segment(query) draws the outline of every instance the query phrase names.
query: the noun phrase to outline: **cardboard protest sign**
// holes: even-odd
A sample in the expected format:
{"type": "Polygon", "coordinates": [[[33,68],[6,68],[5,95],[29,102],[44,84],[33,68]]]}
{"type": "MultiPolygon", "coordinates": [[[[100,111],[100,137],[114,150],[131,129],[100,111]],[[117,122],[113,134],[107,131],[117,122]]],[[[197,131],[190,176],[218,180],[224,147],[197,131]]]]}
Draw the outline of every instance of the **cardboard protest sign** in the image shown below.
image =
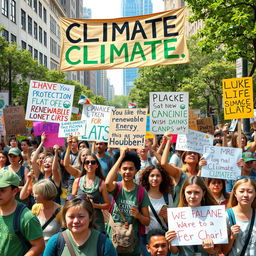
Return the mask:
{"type": "Polygon", "coordinates": [[[150,92],[150,129],[151,133],[156,134],[163,134],[167,131],[171,131],[172,133],[179,134],[186,134],[188,130],[188,92],[150,92]]]}
{"type": "Polygon", "coordinates": [[[70,135],[77,136],[81,136],[85,134],[85,132],[86,120],[79,120],[77,121],[73,121],[62,123],[60,125],[59,130],[58,137],[67,137],[70,135]]]}
{"type": "Polygon", "coordinates": [[[85,136],[82,137],[83,140],[95,141],[106,142],[108,141],[109,131],[109,127],[111,110],[115,108],[114,107],[108,106],[87,104],[83,106],[82,115],[82,120],[86,120],[86,123],[85,136]]]}
{"type": "Polygon", "coordinates": [[[189,109],[189,129],[194,130],[198,131],[196,130],[198,130],[197,124],[197,120],[199,117],[198,111],[193,109],[189,109]]]}
{"type": "Polygon", "coordinates": [[[52,122],[57,123],[66,122],[70,120],[72,108],[74,92],[74,86],[71,85],[61,84],[50,82],[36,81],[32,80],[30,83],[27,105],[26,114],[26,120],[52,122]]]}
{"type": "Polygon", "coordinates": [[[193,245],[201,245],[203,240],[209,237],[213,240],[214,244],[223,244],[228,243],[227,225],[226,223],[225,206],[223,205],[218,205],[214,206],[190,207],[167,208],[168,216],[168,223],[172,230],[176,231],[177,237],[170,243],[174,246],[193,245]]]}
{"type": "Polygon", "coordinates": [[[240,148],[225,147],[211,146],[205,146],[204,149],[204,153],[203,155],[205,160],[207,161],[207,165],[203,166],[202,167],[202,171],[201,176],[204,177],[224,179],[232,180],[236,180],[239,175],[240,177],[241,173],[241,167],[237,167],[237,163],[242,157],[242,149],[240,148]]]}
{"type": "Polygon", "coordinates": [[[225,79],[222,82],[223,91],[224,109],[224,120],[230,119],[249,118],[254,118],[253,90],[253,82],[252,77],[243,77],[239,78],[225,79]]]}
{"type": "Polygon", "coordinates": [[[21,134],[26,134],[25,119],[24,120],[25,115],[24,110],[24,106],[12,106],[14,107],[10,107],[4,108],[3,112],[4,114],[4,121],[6,133],[7,136],[21,134]]]}
{"type": "Polygon", "coordinates": [[[181,64],[189,62],[189,56],[186,44],[185,31],[185,8],[181,8],[176,10],[172,10],[140,16],[109,19],[80,19],[60,18],[61,34],[61,49],[60,70],[64,72],[68,71],[79,70],[114,69],[115,68],[136,68],[145,66],[160,65],[181,64]]]}
{"type": "Polygon", "coordinates": [[[146,123],[147,108],[142,109],[137,108],[135,109],[113,109],[111,114],[110,121],[110,125],[108,145],[109,147],[118,148],[124,147],[135,148],[143,147],[145,143],[146,123]]]}
{"type": "Polygon", "coordinates": [[[6,133],[5,134],[5,129],[2,117],[3,117],[4,113],[3,115],[3,109],[8,105],[9,101],[9,93],[7,92],[0,92],[0,135],[5,135],[6,133]]]}
{"type": "Polygon", "coordinates": [[[35,122],[37,121],[33,122],[34,131],[34,135],[37,136],[41,135],[44,131],[45,134],[54,134],[58,133],[59,129],[59,123],[55,123],[39,122],[35,122]]]}
{"type": "Polygon", "coordinates": [[[196,120],[197,124],[198,131],[206,133],[214,134],[214,128],[213,119],[210,117],[206,118],[204,118],[198,119],[196,120]]]}
{"type": "Polygon", "coordinates": [[[55,145],[63,146],[65,145],[65,141],[64,138],[60,138],[58,137],[58,133],[54,133],[56,134],[48,134],[46,137],[46,139],[44,143],[44,147],[47,148],[53,147],[55,145]]]}
{"type": "Polygon", "coordinates": [[[207,146],[212,146],[213,144],[213,136],[208,134],[196,131],[190,130],[188,130],[188,134],[184,135],[185,134],[178,134],[177,140],[176,143],[176,150],[188,151],[197,152],[201,154],[205,153],[204,152],[204,145],[207,146]]]}

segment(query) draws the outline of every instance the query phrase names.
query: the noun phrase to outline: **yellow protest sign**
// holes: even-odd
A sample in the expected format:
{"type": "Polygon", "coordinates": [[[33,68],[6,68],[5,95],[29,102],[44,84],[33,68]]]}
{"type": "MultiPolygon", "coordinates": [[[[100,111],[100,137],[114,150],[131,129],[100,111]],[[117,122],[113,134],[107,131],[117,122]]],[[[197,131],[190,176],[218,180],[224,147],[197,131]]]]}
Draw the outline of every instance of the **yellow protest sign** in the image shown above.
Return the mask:
{"type": "Polygon", "coordinates": [[[224,119],[226,120],[230,119],[249,118],[254,118],[253,93],[253,84],[252,77],[243,77],[241,78],[224,79],[222,82],[223,91],[224,111],[224,119]]]}
{"type": "Polygon", "coordinates": [[[110,19],[78,19],[60,18],[61,36],[61,51],[60,70],[66,72],[66,71],[124,68],[129,68],[158,65],[182,64],[189,62],[189,56],[186,44],[185,31],[185,8],[180,8],[159,13],[130,17],[110,19]]]}

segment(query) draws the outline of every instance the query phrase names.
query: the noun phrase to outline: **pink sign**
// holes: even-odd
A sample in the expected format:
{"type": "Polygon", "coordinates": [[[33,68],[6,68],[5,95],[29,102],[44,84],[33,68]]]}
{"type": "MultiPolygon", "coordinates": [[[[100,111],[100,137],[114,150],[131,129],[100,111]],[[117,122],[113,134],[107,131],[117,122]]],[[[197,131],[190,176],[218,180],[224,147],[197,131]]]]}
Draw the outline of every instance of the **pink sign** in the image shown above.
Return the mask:
{"type": "Polygon", "coordinates": [[[58,137],[58,133],[53,133],[55,134],[48,134],[46,137],[46,139],[44,145],[45,148],[49,148],[54,146],[55,145],[64,146],[65,142],[64,138],[60,138],[58,137]]]}
{"type": "Polygon", "coordinates": [[[37,136],[41,135],[44,131],[46,135],[50,134],[55,134],[57,133],[58,135],[59,127],[59,123],[55,123],[41,122],[34,121],[33,123],[34,131],[34,135],[37,136]]]}

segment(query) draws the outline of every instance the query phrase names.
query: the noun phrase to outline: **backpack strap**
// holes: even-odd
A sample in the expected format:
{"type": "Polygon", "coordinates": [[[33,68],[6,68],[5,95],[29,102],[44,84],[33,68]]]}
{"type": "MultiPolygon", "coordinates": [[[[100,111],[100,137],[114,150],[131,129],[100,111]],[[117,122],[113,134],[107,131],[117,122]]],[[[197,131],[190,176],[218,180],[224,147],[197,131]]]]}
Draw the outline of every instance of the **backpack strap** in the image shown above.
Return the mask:
{"type": "Polygon", "coordinates": [[[166,205],[169,205],[169,194],[164,194],[163,196],[164,198],[164,202],[165,200],[166,205]]]}
{"type": "Polygon", "coordinates": [[[62,232],[59,232],[57,238],[57,243],[55,249],[55,255],[57,256],[61,256],[61,255],[63,251],[65,246],[65,242],[62,232]]]}
{"type": "Polygon", "coordinates": [[[252,216],[250,223],[249,230],[246,238],[245,243],[241,252],[240,256],[244,256],[248,245],[252,234],[253,226],[254,228],[255,216],[255,209],[253,209],[252,216]]]}
{"type": "Polygon", "coordinates": [[[76,256],[74,249],[67,235],[66,230],[62,232],[62,234],[67,245],[70,255],[71,256],[76,256]]]}
{"type": "Polygon", "coordinates": [[[232,208],[228,208],[230,209],[227,209],[227,211],[229,219],[231,226],[235,225],[236,223],[235,216],[232,208]]]}
{"type": "Polygon", "coordinates": [[[26,205],[22,204],[18,204],[14,213],[13,222],[13,226],[14,232],[21,242],[26,250],[28,250],[31,246],[30,242],[27,240],[21,231],[20,226],[21,216],[23,211],[26,207],[26,205]]]}
{"type": "Polygon", "coordinates": [[[107,237],[107,236],[105,232],[101,232],[98,237],[97,244],[97,256],[104,256],[105,250],[105,244],[107,237]]]}
{"type": "Polygon", "coordinates": [[[42,227],[42,230],[44,230],[56,216],[59,212],[60,211],[60,207],[56,209],[52,215],[45,223],[42,227]]]}
{"type": "Polygon", "coordinates": [[[109,213],[110,213],[112,214],[114,207],[115,202],[120,193],[122,189],[122,185],[121,182],[117,182],[116,184],[116,188],[114,190],[113,196],[111,204],[109,211],[109,213]]]}
{"type": "MultiPolygon", "coordinates": [[[[139,185],[137,193],[137,201],[139,210],[141,210],[142,206],[142,204],[144,197],[145,188],[143,186],[139,185]]],[[[139,222],[139,230],[138,234],[140,235],[144,235],[145,233],[145,226],[143,225],[139,222]]]]}

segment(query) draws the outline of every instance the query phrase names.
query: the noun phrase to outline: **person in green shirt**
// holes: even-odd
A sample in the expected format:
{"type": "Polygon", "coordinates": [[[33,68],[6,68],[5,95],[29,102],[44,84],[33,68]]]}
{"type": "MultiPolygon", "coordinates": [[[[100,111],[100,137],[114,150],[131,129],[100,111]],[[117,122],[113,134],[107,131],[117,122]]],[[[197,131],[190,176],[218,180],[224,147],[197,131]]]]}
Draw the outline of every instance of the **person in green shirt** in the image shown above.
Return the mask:
{"type": "MultiPolygon", "coordinates": [[[[119,186],[116,180],[119,171],[122,178],[121,184],[121,190],[118,195],[115,199],[114,207],[111,215],[115,223],[116,222],[124,222],[120,214],[120,209],[129,224],[133,224],[134,232],[134,241],[135,245],[132,253],[123,254],[119,253],[118,255],[125,255],[134,256],[140,255],[140,251],[139,230],[139,225],[148,226],[150,222],[149,209],[148,210],[149,203],[149,199],[146,191],[144,189],[144,194],[143,199],[140,206],[138,203],[138,193],[139,185],[134,182],[134,178],[137,172],[140,168],[140,160],[138,156],[135,152],[130,151],[126,153],[126,149],[120,149],[120,155],[113,167],[111,169],[106,178],[105,182],[108,192],[114,195],[119,186]]],[[[111,227],[109,224],[106,229],[110,237],[112,237],[111,227]]]]}
{"type": "Polygon", "coordinates": [[[16,201],[15,197],[19,190],[20,179],[18,175],[12,171],[6,170],[1,170],[0,173],[0,255],[7,256],[22,256],[20,255],[33,256],[40,255],[44,249],[44,241],[43,237],[42,230],[40,223],[36,216],[26,207],[22,212],[20,218],[20,230],[25,239],[29,242],[31,248],[26,249],[24,245],[21,241],[21,238],[16,235],[14,231],[14,220],[15,212],[17,208],[21,203],[16,201]]]}

